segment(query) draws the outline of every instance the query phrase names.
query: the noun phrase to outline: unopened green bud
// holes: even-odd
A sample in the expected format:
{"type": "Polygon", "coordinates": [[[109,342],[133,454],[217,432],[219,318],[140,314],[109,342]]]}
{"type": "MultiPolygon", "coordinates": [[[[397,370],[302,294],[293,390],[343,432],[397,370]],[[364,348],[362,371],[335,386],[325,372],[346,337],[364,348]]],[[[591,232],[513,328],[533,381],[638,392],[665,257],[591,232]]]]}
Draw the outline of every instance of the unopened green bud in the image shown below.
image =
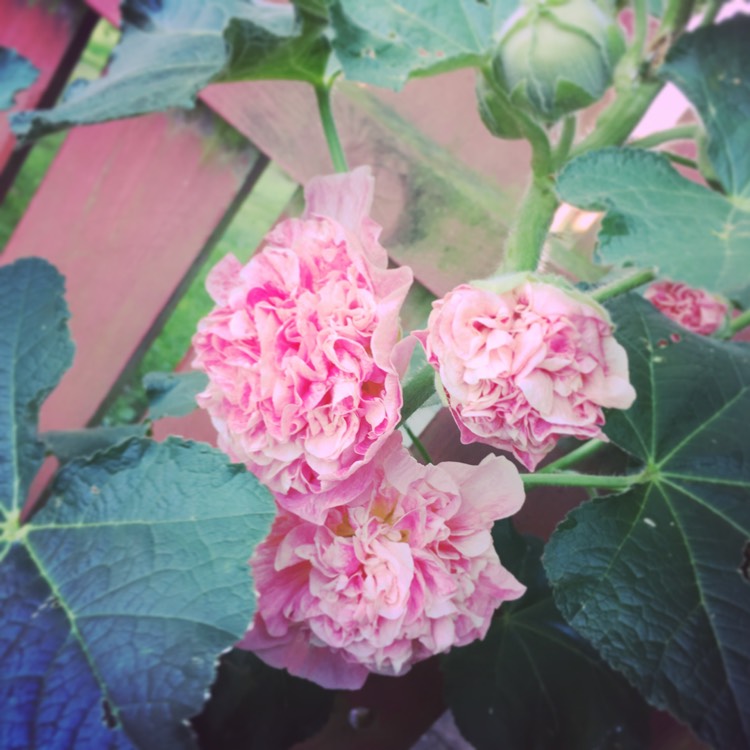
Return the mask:
{"type": "Polygon", "coordinates": [[[554,122],[565,114],[589,105],[600,98],[611,83],[614,68],[625,49],[624,36],[614,17],[593,0],[530,0],[509,19],[500,31],[499,40],[493,62],[495,77],[507,90],[513,103],[524,107],[548,123],[554,122]]]}

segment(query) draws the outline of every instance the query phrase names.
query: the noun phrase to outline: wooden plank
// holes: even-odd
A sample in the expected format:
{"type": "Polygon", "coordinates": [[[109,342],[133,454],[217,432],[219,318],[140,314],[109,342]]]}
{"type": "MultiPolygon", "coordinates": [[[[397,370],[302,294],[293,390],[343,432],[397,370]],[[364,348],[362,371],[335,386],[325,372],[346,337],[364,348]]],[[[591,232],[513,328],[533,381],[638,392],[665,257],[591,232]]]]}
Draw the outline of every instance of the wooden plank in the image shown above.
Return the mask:
{"type": "MultiPolygon", "coordinates": [[[[465,166],[452,151],[441,147],[365,88],[343,83],[334,94],[334,109],[343,145],[351,166],[370,164],[375,169],[376,189],[373,217],[384,227],[382,240],[395,262],[412,266],[419,281],[439,296],[458,283],[490,274],[502,259],[502,244],[527,173],[509,172],[503,176],[505,186],[465,166]],[[465,248],[482,248],[482,252],[467,254],[465,248]]],[[[332,170],[317,112],[314,94],[310,86],[291,82],[254,82],[212,85],[200,97],[299,182],[332,170]]],[[[447,141],[471,119],[451,106],[452,91],[462,98],[472,79],[456,75],[438,79],[426,79],[413,83],[433,90],[428,98],[439,103],[451,126],[440,136],[447,141]],[[443,98],[432,98],[437,92],[439,86],[443,98]]],[[[456,148],[476,155],[485,147],[488,153],[504,154],[506,149],[518,149],[518,145],[494,139],[480,127],[466,129],[467,135],[456,148]]]]}
{"type": "Polygon", "coordinates": [[[204,110],[190,115],[158,115],[76,129],[70,134],[11,239],[2,260],[8,263],[21,256],[42,255],[56,265],[67,278],[67,294],[72,314],[71,327],[77,350],[74,365],[45,405],[41,417],[41,429],[70,429],[90,422],[115,383],[155,329],[194,263],[213,239],[233,205],[244,197],[266,162],[245,142],[226,146],[217,132],[215,118],[204,110]]]}
{"type": "MultiPolygon", "coordinates": [[[[351,166],[371,164],[377,180],[373,216],[384,228],[383,241],[395,263],[411,265],[418,279],[435,294],[441,295],[460,282],[487,275],[500,263],[503,238],[528,175],[530,154],[526,142],[494,139],[480,122],[475,101],[473,72],[467,70],[443,76],[412,81],[399,94],[350,84],[337,87],[334,106],[341,138],[351,166]],[[483,253],[464,254],[464,246],[484,248],[483,253]]],[[[333,171],[320,123],[313,91],[308,85],[285,81],[215,84],[204,90],[201,100],[249,139],[300,184],[317,175],[333,171]]],[[[117,0],[87,0],[88,4],[113,23],[120,23],[117,0]]]]}
{"type": "Polygon", "coordinates": [[[9,129],[8,115],[17,109],[26,109],[51,106],[59,94],[87,40],[97,18],[80,0],[47,0],[32,3],[27,0],[0,0],[0,45],[12,48],[32,62],[39,71],[39,76],[31,87],[19,93],[16,98],[16,106],[9,112],[0,113],[0,202],[6,193],[25,158],[28,148],[13,152],[17,141],[9,129]]]}

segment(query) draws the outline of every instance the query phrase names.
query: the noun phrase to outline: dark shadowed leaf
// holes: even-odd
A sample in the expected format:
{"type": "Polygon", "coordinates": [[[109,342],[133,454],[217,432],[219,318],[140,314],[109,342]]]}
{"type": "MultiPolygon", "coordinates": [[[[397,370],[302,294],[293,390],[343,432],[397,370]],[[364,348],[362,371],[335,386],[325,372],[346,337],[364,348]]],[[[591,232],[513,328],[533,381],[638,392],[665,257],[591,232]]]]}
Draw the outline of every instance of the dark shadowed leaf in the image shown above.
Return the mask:
{"type": "Polygon", "coordinates": [[[746,344],[727,343],[693,335],[671,323],[640,297],[630,296],[611,303],[618,338],[628,351],[632,381],[639,396],[631,410],[608,414],[606,431],[612,441],[641,461],[646,470],[643,483],[623,494],[596,499],[573,511],[558,528],[547,547],[544,560],[558,605],[570,624],[583,635],[655,705],[673,712],[714,747],[731,750],[750,746],[750,584],[742,575],[743,556],[750,538],[750,350],[746,344]]]}
{"type": "Polygon", "coordinates": [[[38,76],[38,70],[25,58],[12,49],[0,46],[0,111],[12,108],[16,94],[32,85],[38,76]]]}
{"type": "Polygon", "coordinates": [[[395,89],[400,89],[411,76],[433,74],[463,67],[480,65],[491,52],[493,33],[516,8],[517,3],[507,0],[442,0],[438,3],[428,0],[382,0],[378,3],[367,0],[335,0],[331,6],[331,19],[335,31],[334,48],[347,78],[395,89]]]}
{"type": "Polygon", "coordinates": [[[201,372],[171,373],[153,372],[145,375],[143,383],[149,402],[149,415],[152,420],[160,419],[169,416],[177,417],[188,414],[197,408],[195,396],[206,388],[208,381],[207,376],[201,372]]]}
{"type": "Polygon", "coordinates": [[[48,262],[33,257],[0,268],[0,522],[8,514],[16,514],[25,502],[28,488],[44,457],[44,445],[37,439],[36,424],[40,405],[72,362],[73,348],[67,329],[68,309],[63,297],[64,279],[48,262]]]}
{"type": "Polygon", "coordinates": [[[729,194],[750,198],[750,16],[738,15],[720,24],[703,28],[682,36],[670,52],[666,62],[660,70],[664,77],[679,86],[697,108],[710,136],[708,153],[719,180],[729,194]]]}
{"type": "Polygon", "coordinates": [[[250,652],[235,649],[221,657],[217,680],[212,689],[210,698],[200,716],[192,721],[203,750],[284,750],[313,735],[326,723],[332,706],[335,693],[306,680],[291,676],[284,670],[272,669],[250,652]]]}
{"type": "Polygon", "coordinates": [[[162,444],[134,439],[90,460],[73,460],[59,474],[48,503],[26,527],[5,529],[6,553],[0,568],[3,625],[0,629],[0,695],[4,709],[0,721],[0,747],[74,748],[86,745],[63,742],[58,721],[70,737],[108,734],[98,746],[165,749],[195,746],[185,721],[199,711],[214,675],[215,658],[242,635],[253,613],[254,596],[246,560],[268,529],[274,512],[272,497],[243,467],[228,465],[224,455],[204,445],[171,439],[162,444]],[[105,714],[111,730],[101,733],[105,714]]]}
{"type": "Polygon", "coordinates": [[[152,748],[162,750],[195,746],[185,722],[200,709],[214,676],[215,657],[242,636],[253,613],[254,595],[246,560],[268,529],[275,511],[272,496],[242,466],[230,465],[224,455],[206,446],[173,439],[161,444],[135,438],[90,458],[70,461],[54,480],[49,501],[27,524],[20,525],[20,508],[44,453],[36,425],[39,406],[71,361],[72,347],[67,330],[62,278],[47,262],[29,258],[0,269],[0,602],[0,746],[5,750],[71,750],[75,748],[152,748]]]}
{"type": "Polygon", "coordinates": [[[750,303],[750,205],[732,200],[684,178],[670,166],[666,158],[656,153],[633,149],[612,148],[588,153],[571,162],[558,178],[557,188],[562,199],[584,209],[607,211],[599,236],[599,252],[605,262],[622,263],[629,261],[645,267],[656,265],[664,276],[750,303]]]}
{"type": "Polygon", "coordinates": [[[611,670],[594,651],[563,619],[555,605],[540,562],[542,540],[510,534],[504,524],[495,524],[496,546],[503,562],[529,589],[520,600],[503,605],[497,614],[485,639],[451,652],[443,660],[447,699],[463,735],[479,750],[495,750],[499,748],[569,749],[573,748],[626,749],[639,750],[644,747],[647,730],[647,711],[643,701],[621,676],[611,670]]]}

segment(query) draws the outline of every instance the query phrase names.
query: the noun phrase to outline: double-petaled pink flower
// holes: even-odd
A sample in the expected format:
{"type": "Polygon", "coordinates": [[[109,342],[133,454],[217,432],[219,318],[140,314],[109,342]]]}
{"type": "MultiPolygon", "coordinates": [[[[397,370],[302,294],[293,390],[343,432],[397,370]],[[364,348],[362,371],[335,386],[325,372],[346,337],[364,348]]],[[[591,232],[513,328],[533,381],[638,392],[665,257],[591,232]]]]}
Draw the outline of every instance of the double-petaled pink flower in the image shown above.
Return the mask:
{"type": "Polygon", "coordinates": [[[645,290],[644,297],[667,317],[691,332],[702,335],[711,335],[722,327],[727,318],[729,307],[725,301],[701,289],[691,287],[683,283],[664,280],[652,284],[645,290]]]}
{"type": "Polygon", "coordinates": [[[602,437],[603,407],[628,409],[636,395],[629,381],[626,351],[615,341],[609,317],[602,307],[578,294],[521,274],[493,281],[493,287],[459,286],[433,305],[427,330],[416,332],[439,379],[464,443],[480,441],[511,452],[531,471],[563,435],[585,439],[602,437]]]}
{"type": "Polygon", "coordinates": [[[330,509],[322,525],[313,524],[281,509],[267,538],[256,548],[251,563],[258,595],[258,611],[240,647],[251,649],[267,663],[331,688],[359,688],[369,673],[402,675],[414,662],[485,636],[494,610],[504,601],[518,598],[526,589],[500,564],[489,533],[494,521],[517,512],[524,499],[523,487],[516,469],[504,457],[488,456],[478,467],[449,462],[434,466],[420,466],[402,446],[399,435],[393,435],[368,466],[368,486],[345,506],[330,509]]]}
{"type": "Polygon", "coordinates": [[[319,523],[328,507],[343,503],[362,486],[355,472],[369,461],[398,424],[402,400],[399,375],[408,357],[408,347],[399,346],[399,310],[413,278],[408,267],[388,271],[386,250],[378,243],[380,229],[368,216],[373,194],[373,180],[367,167],[347,174],[316,178],[306,187],[306,209],[302,218],[283,221],[266,237],[264,246],[244,267],[230,254],[212,270],[206,286],[217,306],[200,322],[193,343],[196,355],[193,365],[207,373],[210,384],[197,400],[207,409],[218,432],[218,444],[232,459],[243,463],[277,494],[281,505],[319,523]]]}

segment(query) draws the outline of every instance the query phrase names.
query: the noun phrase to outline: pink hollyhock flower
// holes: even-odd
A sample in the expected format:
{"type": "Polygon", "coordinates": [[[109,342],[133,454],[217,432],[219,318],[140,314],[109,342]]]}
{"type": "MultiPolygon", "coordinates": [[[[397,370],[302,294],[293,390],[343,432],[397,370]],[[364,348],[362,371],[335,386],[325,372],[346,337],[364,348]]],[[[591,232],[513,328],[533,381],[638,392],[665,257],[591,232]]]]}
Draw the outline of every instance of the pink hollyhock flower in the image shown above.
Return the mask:
{"type": "Polygon", "coordinates": [[[239,646],[253,651],[267,663],[330,688],[359,689],[370,672],[391,675],[403,674],[417,661],[485,636],[493,613],[501,602],[518,598],[526,589],[501,564],[493,547],[490,529],[494,521],[517,512],[525,496],[517,470],[504,458],[490,455],[478,467],[449,462],[434,466],[421,466],[401,445],[400,435],[392,435],[370,465],[370,485],[346,506],[330,509],[323,525],[315,525],[281,509],[267,538],[255,550],[251,564],[258,595],[258,609],[252,624],[239,646]]]}
{"type": "Polygon", "coordinates": [[[725,301],[701,289],[693,288],[683,283],[664,280],[652,284],[645,290],[644,297],[668,318],[694,333],[702,335],[710,335],[722,327],[727,317],[729,306],[725,301]]]}
{"type": "Polygon", "coordinates": [[[306,209],[302,218],[285,220],[267,235],[264,246],[244,267],[230,254],[212,270],[206,286],[217,306],[199,324],[193,343],[196,354],[193,365],[207,373],[210,383],[197,402],[208,411],[218,432],[218,445],[234,460],[243,463],[279,496],[279,503],[293,511],[319,521],[328,506],[343,503],[362,481],[351,476],[369,461],[398,423],[402,402],[399,375],[408,362],[409,345],[397,346],[399,335],[398,313],[413,278],[409,268],[387,270],[387,253],[378,242],[380,228],[368,216],[373,194],[373,179],[365,166],[349,173],[313,179],[306,187],[306,209]]]}
{"type": "Polygon", "coordinates": [[[434,367],[464,443],[479,441],[509,451],[531,471],[564,434],[584,439],[604,437],[600,427],[604,424],[603,407],[628,409],[636,395],[629,382],[626,352],[612,336],[613,327],[605,310],[585,296],[522,274],[493,280],[493,288],[461,285],[433,304],[427,330],[414,332],[425,348],[429,363],[434,367]]]}

